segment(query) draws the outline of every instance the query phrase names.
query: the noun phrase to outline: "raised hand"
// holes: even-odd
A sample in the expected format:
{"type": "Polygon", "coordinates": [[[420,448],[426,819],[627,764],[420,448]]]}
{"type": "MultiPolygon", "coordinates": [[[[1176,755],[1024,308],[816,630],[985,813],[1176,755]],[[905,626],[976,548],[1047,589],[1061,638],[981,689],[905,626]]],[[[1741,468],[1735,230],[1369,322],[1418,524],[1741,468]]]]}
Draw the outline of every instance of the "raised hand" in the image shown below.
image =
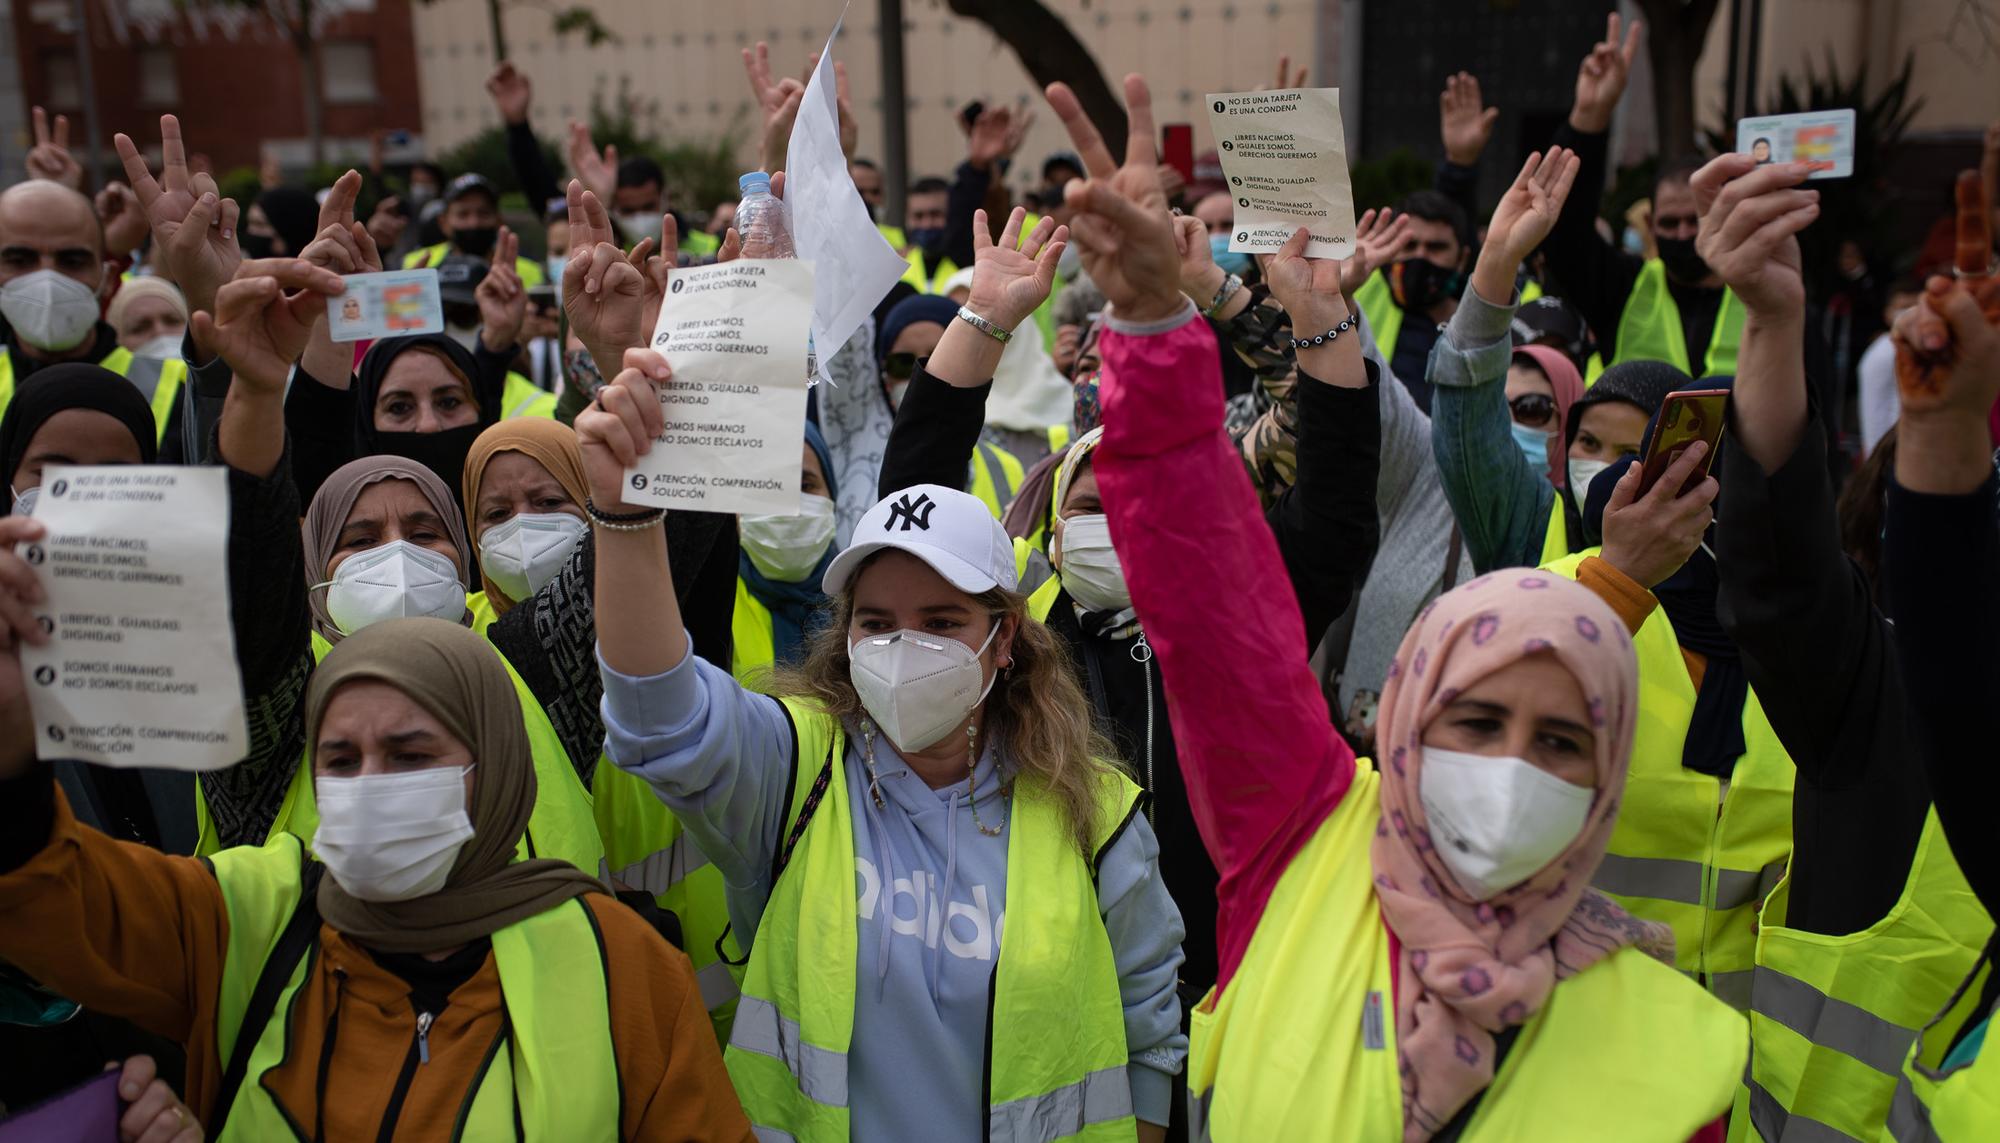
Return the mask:
{"type": "Polygon", "coordinates": [[[760,170],[771,171],[783,166],[788,153],[789,139],[805,94],[805,83],[790,77],[785,77],[776,86],[775,91],[779,98],[778,108],[766,119],[760,150],[760,170]]]}
{"type": "Polygon", "coordinates": [[[20,645],[45,646],[48,640],[33,610],[46,599],[36,571],[19,553],[18,545],[35,543],[46,537],[46,527],[31,517],[12,515],[0,518],[0,780],[17,776],[35,760],[35,733],[27,699],[26,680],[17,655],[20,645]]]}
{"type": "Polygon", "coordinates": [[[1695,247],[1709,267],[1742,301],[1753,316],[1791,320],[1804,309],[1805,293],[1797,234],[1819,216],[1819,191],[1800,188],[1812,168],[1808,162],[1759,165],[1748,154],[1724,154],[1709,162],[1690,179],[1701,221],[1695,247]]]}
{"type": "MultiPolygon", "coordinates": [[[[1714,515],[1711,505],[1720,487],[1712,475],[1684,495],[1678,494],[1709,449],[1704,440],[1689,445],[1644,495],[1639,495],[1643,465],[1634,462],[1615,485],[1604,513],[1601,558],[1630,578],[1650,589],[1677,571],[1698,548],[1714,515]]],[[[1587,495],[1587,489],[1576,489],[1579,501],[1587,495]]]]}
{"type": "Polygon", "coordinates": [[[1894,328],[1897,380],[1905,419],[1955,413],[1982,426],[2000,391],[2000,309],[2000,270],[1995,267],[1991,213],[1986,206],[1993,192],[1982,189],[1979,172],[1964,171],[1956,182],[1957,231],[1953,278],[1931,277],[1919,304],[1900,316],[1894,328]]]}
{"type": "MultiPolygon", "coordinates": [[[[332,237],[345,256],[344,263],[351,263],[351,268],[341,269],[341,273],[379,272],[384,269],[377,242],[368,227],[357,223],[355,210],[363,180],[358,172],[350,169],[338,179],[321,204],[318,221],[319,235],[300,257],[319,265],[330,265],[314,257],[312,250],[324,239],[332,237]]],[[[331,253],[322,249],[322,257],[331,253]]]]}
{"type": "Polygon", "coordinates": [[[1546,155],[1532,152],[1496,207],[1473,276],[1473,286],[1482,298],[1495,305],[1506,305],[1512,298],[1516,274],[1521,264],[1551,232],[1573,185],[1581,162],[1574,152],[1555,147],[1546,155]]]}
{"type": "Polygon", "coordinates": [[[1397,259],[1412,225],[1408,215],[1397,215],[1390,207],[1364,212],[1357,224],[1355,253],[1342,262],[1343,292],[1350,300],[1375,270],[1397,259]]]}
{"type": "Polygon", "coordinates": [[[572,329],[603,373],[614,373],[625,349],[642,344],[650,330],[643,323],[643,279],[617,244],[617,235],[602,203],[576,179],[566,189],[571,228],[571,243],[560,294],[572,329]]]}
{"type": "Polygon", "coordinates": [[[622,359],[623,367],[600,391],[593,405],[577,415],[574,425],[580,446],[590,498],[595,506],[606,512],[634,511],[651,505],[628,505],[622,498],[625,488],[624,471],[649,451],[655,439],[664,429],[664,417],[655,388],[671,379],[672,371],[664,356],[648,348],[627,349],[622,359]]]}
{"type": "Polygon", "coordinates": [[[132,190],[125,183],[114,181],[107,184],[96,196],[94,205],[105,235],[105,249],[108,256],[123,256],[129,254],[142,245],[151,228],[143,208],[132,190]]]}
{"type": "Polygon", "coordinates": [[[1074,149],[1084,164],[1087,178],[1072,181],[1064,190],[1066,204],[1072,209],[1071,238],[1078,243],[1083,264],[1121,318],[1140,322],[1169,319],[1186,305],[1179,288],[1179,259],[1172,221],[1157,176],[1156,133],[1148,86],[1136,73],[1125,78],[1129,130],[1124,165],[1118,165],[1069,86],[1058,82],[1047,87],[1046,98],[1069,132],[1074,149]]]}
{"type": "Polygon", "coordinates": [[[1440,130],[1447,161],[1467,168],[1476,165],[1492,134],[1499,112],[1497,107],[1483,107],[1479,80],[1469,72],[1462,71],[1447,78],[1446,86],[1440,97],[1440,130]]]}
{"type": "MultiPolygon", "coordinates": [[[[678,224],[672,213],[663,214],[662,235],[658,243],[659,253],[654,253],[655,240],[649,237],[640,241],[627,256],[628,263],[640,273],[642,289],[641,336],[649,338],[657,323],[659,313],[663,304],[671,271],[677,266],[679,254],[678,224]]],[[[739,242],[735,255],[741,255],[739,242]]]]}
{"type": "Polygon", "coordinates": [[[1172,219],[1177,252],[1179,256],[1179,276],[1182,291],[1200,306],[1205,306],[1228,276],[1215,262],[1205,223],[1190,215],[1174,215],[1172,219]]]}
{"type": "Polygon", "coordinates": [[[988,236],[986,212],[976,210],[973,230],[974,270],[966,307],[1008,331],[1030,318],[1051,293],[1058,258],[1068,239],[1068,227],[1057,226],[1052,218],[1043,217],[1024,239],[1021,233],[1026,211],[1016,206],[1011,212],[997,244],[988,236]]]}
{"type": "Polygon", "coordinates": [[[26,159],[26,168],[30,178],[50,180],[80,191],[84,180],[84,171],[69,149],[69,124],[66,116],[56,115],[52,132],[47,114],[41,106],[32,108],[34,143],[26,159]]]}
{"type": "Polygon", "coordinates": [[[1271,84],[1259,90],[1283,90],[1301,87],[1306,83],[1308,72],[1303,64],[1294,72],[1291,67],[1290,55],[1281,53],[1277,59],[1275,78],[1271,84]]]}
{"type": "Polygon", "coordinates": [[[344,293],[345,285],[338,274],[300,259],[275,258],[242,262],[235,278],[218,291],[214,313],[198,310],[192,315],[198,340],[214,349],[230,365],[235,381],[262,397],[282,397],[291,368],[303,355],[314,327],[325,313],[328,298],[344,293]]]}
{"type": "Polygon", "coordinates": [[[504,353],[518,345],[521,328],[526,319],[528,295],[516,268],[519,245],[518,236],[503,224],[499,229],[489,270],[474,292],[481,317],[480,340],[491,353],[504,353]]]}
{"type": "Polygon", "coordinates": [[[191,173],[177,118],[166,114],[160,120],[163,166],[160,178],[156,181],[131,139],[120,132],[113,140],[131,185],[153,229],[155,255],[164,274],[179,286],[192,310],[214,310],[217,290],[234,276],[243,258],[235,237],[240,211],[236,201],[219,197],[214,179],[207,173],[191,173]]]}
{"type": "Polygon", "coordinates": [[[1608,130],[1612,114],[1626,87],[1642,33],[1643,24],[1635,19],[1621,40],[1621,18],[1615,10],[1608,16],[1606,38],[1596,44],[1580,65],[1576,82],[1574,102],[1569,117],[1569,124],[1581,133],[1601,133],[1608,130]]]}
{"type": "Polygon", "coordinates": [[[573,119],[568,125],[566,140],[566,159],[574,177],[601,202],[611,202],[616,186],[616,174],[619,160],[616,145],[608,145],[601,151],[594,145],[589,126],[573,119]]]}
{"type": "Polygon", "coordinates": [[[1301,226],[1276,254],[1260,258],[1265,280],[1273,296],[1291,316],[1294,336],[1304,337],[1323,332],[1337,325],[1349,315],[1343,288],[1343,266],[1341,260],[1308,257],[1309,230],[1301,226]]]}
{"type": "Polygon", "coordinates": [[[526,74],[518,70],[511,62],[501,61],[485,82],[485,89],[492,99],[504,122],[510,125],[527,123],[532,102],[532,85],[526,74]]]}
{"type": "Polygon", "coordinates": [[[975,168],[987,168],[1004,159],[1010,158],[1018,151],[1034,118],[1031,109],[1016,110],[1001,106],[985,108],[976,119],[968,135],[967,162],[975,168]]]}

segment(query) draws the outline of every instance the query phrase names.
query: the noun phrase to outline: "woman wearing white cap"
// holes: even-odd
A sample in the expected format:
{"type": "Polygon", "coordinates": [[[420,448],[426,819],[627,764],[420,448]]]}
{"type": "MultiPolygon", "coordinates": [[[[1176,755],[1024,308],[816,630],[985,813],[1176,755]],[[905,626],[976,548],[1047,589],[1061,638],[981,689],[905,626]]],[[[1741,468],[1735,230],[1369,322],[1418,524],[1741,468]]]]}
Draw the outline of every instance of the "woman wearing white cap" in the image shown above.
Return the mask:
{"type": "Polygon", "coordinates": [[[1025,614],[1008,537],[977,498],[935,485],[908,488],[873,506],[824,577],[835,611],[800,671],[776,680],[777,699],[744,691],[726,669],[691,654],[655,512],[638,512],[618,501],[624,471],[662,428],[654,384],[671,376],[665,360],[649,350],[629,350],[625,370],[578,421],[597,535],[597,612],[608,756],[650,782],[725,876],[733,924],[751,953],[727,1064],[760,1139],[969,1139],[1163,1139],[1171,1081],[1186,1055],[1175,988],[1183,924],[1157,873],[1157,846],[1132,783],[1113,767],[1055,637],[1025,614]]]}

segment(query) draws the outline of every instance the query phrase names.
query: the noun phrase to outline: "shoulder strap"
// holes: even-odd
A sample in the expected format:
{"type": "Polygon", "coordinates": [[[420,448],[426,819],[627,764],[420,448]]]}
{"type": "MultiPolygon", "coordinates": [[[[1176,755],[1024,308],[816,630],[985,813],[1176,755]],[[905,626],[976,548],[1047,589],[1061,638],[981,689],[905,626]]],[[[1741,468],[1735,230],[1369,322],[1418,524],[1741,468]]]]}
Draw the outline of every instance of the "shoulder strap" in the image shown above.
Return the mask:
{"type": "Polygon", "coordinates": [[[1456,587],[1463,543],[1461,531],[1454,516],[1449,538],[1447,555],[1440,594],[1447,593],[1456,587]]]}
{"type": "Polygon", "coordinates": [[[209,1138],[222,1138],[228,1116],[247,1071],[250,1057],[273,1013],[279,996],[283,992],[297,966],[316,937],[320,923],[316,892],[326,867],[317,861],[308,860],[301,874],[301,895],[270,956],[265,961],[236,1036],[231,1056],[223,1075],[207,1128],[209,1138]]]}
{"type": "Polygon", "coordinates": [[[819,771],[774,859],[772,883],[774,887],[788,865],[795,848],[814,815],[830,784],[833,760],[831,745],[826,759],[819,771]]]}
{"type": "MultiPolygon", "coordinates": [[[[1483,1100],[1493,1087],[1491,1083],[1481,1088],[1433,1138],[1433,1143],[1457,1143],[1471,1122],[1483,1100]]],[[[1494,1036],[1495,1050],[1493,1073],[1497,1080],[1505,1060],[1518,1039],[1523,1025],[1510,1025],[1494,1036]]]]}

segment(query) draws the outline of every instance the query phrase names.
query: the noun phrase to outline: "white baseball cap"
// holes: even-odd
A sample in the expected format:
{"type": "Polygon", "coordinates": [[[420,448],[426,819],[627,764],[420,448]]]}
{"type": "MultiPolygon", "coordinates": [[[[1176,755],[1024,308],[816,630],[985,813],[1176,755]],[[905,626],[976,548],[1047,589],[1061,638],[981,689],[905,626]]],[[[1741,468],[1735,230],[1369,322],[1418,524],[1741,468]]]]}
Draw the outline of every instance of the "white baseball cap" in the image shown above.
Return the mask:
{"type": "Polygon", "coordinates": [[[1017,583],[1012,541],[984,503],[965,492],[927,483],[893,493],[873,506],[858,523],[849,546],[831,561],[823,577],[822,591],[831,596],[843,590],[861,564],[876,552],[888,549],[902,550],[922,560],[957,589],[974,595],[999,587],[1013,590],[1017,583]]]}

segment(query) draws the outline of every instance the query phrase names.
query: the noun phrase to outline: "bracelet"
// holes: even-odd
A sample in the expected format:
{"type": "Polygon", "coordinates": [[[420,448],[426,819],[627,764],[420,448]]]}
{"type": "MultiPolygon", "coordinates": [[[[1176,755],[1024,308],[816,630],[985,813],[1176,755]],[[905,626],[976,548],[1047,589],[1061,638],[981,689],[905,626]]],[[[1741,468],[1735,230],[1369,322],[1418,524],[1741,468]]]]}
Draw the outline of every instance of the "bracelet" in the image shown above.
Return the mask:
{"type": "Polygon", "coordinates": [[[1203,312],[1205,317],[1214,317],[1244,284],[1242,278],[1234,273],[1228,273],[1203,312]]]}
{"type": "Polygon", "coordinates": [[[1290,345],[1295,351],[1331,344],[1336,341],[1339,335],[1352,329],[1358,324],[1355,316],[1350,314],[1334,327],[1326,332],[1309,338],[1293,338],[1290,345]]]}
{"type": "Polygon", "coordinates": [[[666,514],[665,509],[657,508],[626,514],[613,514],[602,512],[588,496],[584,504],[585,511],[595,526],[614,532],[636,532],[645,531],[662,523],[666,514]]]}
{"type": "Polygon", "coordinates": [[[1000,327],[994,323],[976,313],[966,306],[960,305],[956,316],[999,342],[1004,343],[1010,340],[1013,335],[1011,331],[1000,327]]]}

